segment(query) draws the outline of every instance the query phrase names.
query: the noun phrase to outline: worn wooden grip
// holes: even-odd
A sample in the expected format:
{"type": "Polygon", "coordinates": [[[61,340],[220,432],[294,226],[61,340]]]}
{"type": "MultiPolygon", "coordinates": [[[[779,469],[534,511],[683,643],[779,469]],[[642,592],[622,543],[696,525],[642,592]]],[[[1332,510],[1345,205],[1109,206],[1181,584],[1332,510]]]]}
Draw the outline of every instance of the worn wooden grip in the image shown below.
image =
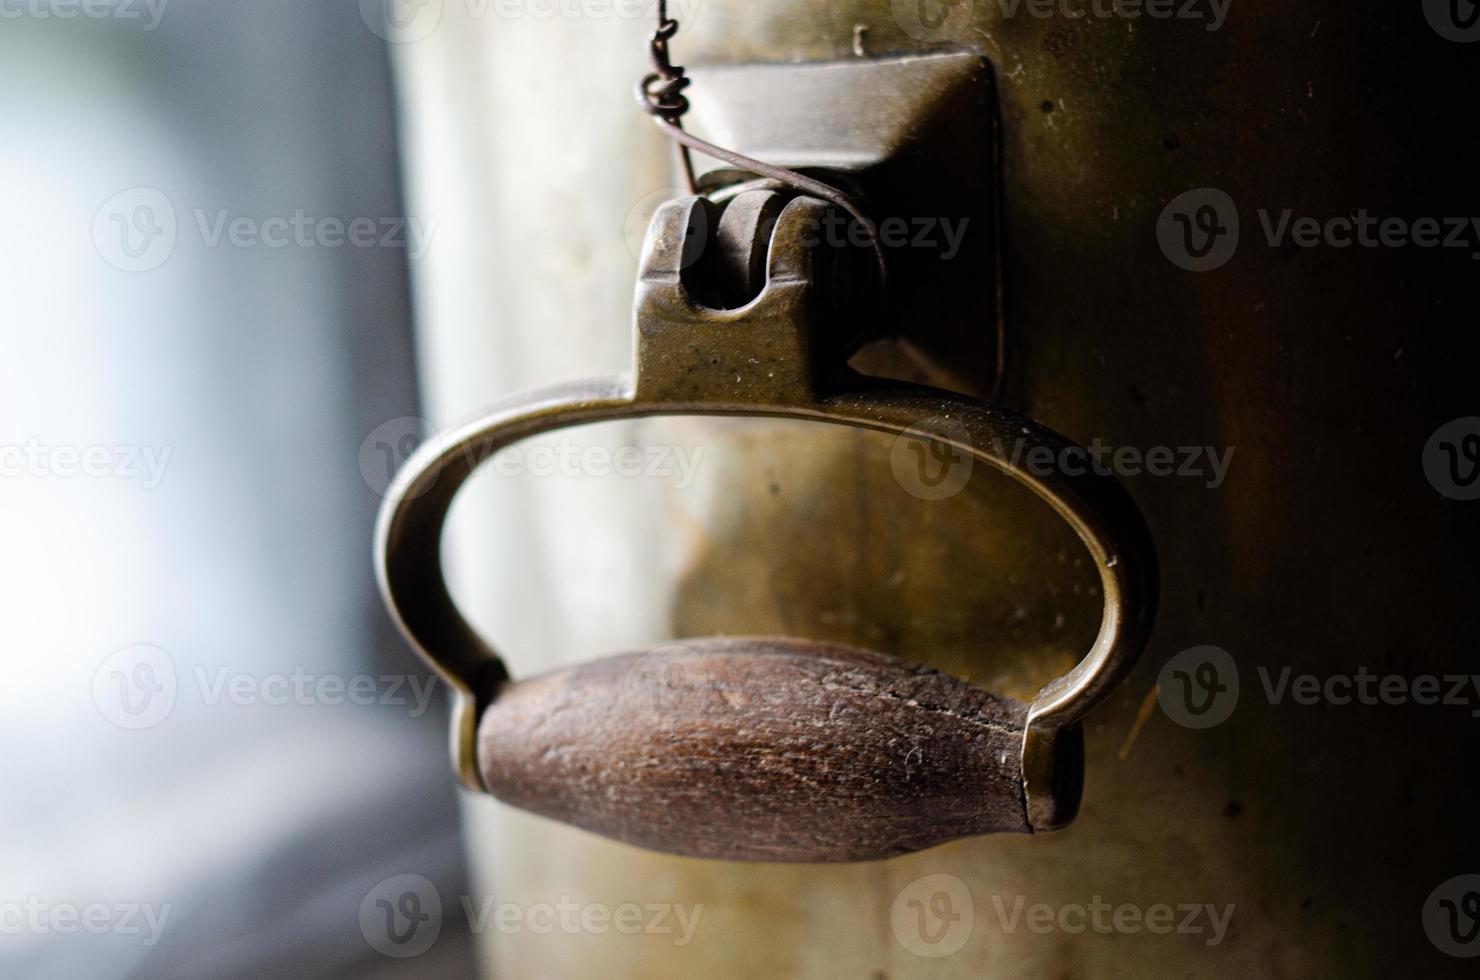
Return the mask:
{"type": "Polygon", "coordinates": [[[960,837],[995,832],[1029,832],[1020,770],[1026,704],[992,694],[942,673],[873,652],[801,640],[748,638],[687,641],[646,652],[617,656],[503,686],[480,720],[477,759],[486,788],[514,806],[646,848],[682,855],[734,860],[802,862],[874,860],[918,850],[960,837]]]}

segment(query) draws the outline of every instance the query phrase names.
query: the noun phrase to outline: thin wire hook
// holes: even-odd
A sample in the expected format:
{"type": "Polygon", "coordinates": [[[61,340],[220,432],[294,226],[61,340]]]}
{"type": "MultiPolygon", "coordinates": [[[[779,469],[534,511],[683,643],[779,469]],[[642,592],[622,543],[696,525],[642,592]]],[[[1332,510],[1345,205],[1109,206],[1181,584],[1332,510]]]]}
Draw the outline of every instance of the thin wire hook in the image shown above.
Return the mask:
{"type": "Polygon", "coordinates": [[[679,29],[679,22],[668,16],[667,0],[657,0],[658,25],[649,46],[654,70],[639,83],[636,97],[644,109],[677,145],[686,183],[690,194],[699,194],[691,151],[696,151],[743,169],[774,180],[832,204],[849,215],[866,233],[876,263],[882,310],[887,311],[888,281],[887,259],[877,229],[853,200],[833,186],[788,169],[773,165],[716,145],[689,132],[682,126],[682,117],[689,111],[690,103],[684,91],[691,83],[684,67],[673,65],[668,45],[679,29]]]}

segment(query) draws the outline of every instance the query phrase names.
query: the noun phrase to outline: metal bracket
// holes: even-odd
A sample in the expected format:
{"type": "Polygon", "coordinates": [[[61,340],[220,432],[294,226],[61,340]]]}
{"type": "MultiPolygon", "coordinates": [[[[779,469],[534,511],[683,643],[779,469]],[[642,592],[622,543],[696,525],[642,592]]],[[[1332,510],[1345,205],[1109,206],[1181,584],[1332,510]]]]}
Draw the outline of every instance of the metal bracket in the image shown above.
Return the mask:
{"type": "MultiPolygon", "coordinates": [[[[708,140],[752,157],[816,177],[856,195],[884,238],[891,282],[887,332],[868,339],[890,338],[958,390],[983,397],[997,394],[1005,364],[1005,338],[1001,315],[998,215],[1000,184],[997,95],[990,63],[977,52],[954,53],[817,63],[690,66],[688,126],[708,140]]],[[[715,196],[751,175],[697,153],[695,165],[701,189],[715,196]]],[[[867,361],[868,373],[889,374],[887,359],[873,358],[867,361]]]]}
{"type": "Polygon", "coordinates": [[[1027,826],[1039,831],[1062,828],[1077,810],[1081,772],[1078,721],[1122,679],[1145,643],[1156,601],[1156,555],[1136,504],[1113,479],[1083,468],[1044,474],[1023,467],[1042,450],[1057,460],[1075,448],[1057,433],[993,404],[933,389],[893,384],[817,363],[814,354],[812,259],[816,250],[807,240],[823,203],[801,197],[786,204],[769,239],[765,280],[759,295],[739,309],[720,310],[697,304],[684,285],[688,232],[707,200],[691,198],[667,203],[656,214],[644,252],[636,301],[637,377],[598,379],[524,394],[490,410],[414,456],[389,490],[378,526],[377,573],[387,605],[409,642],[446,679],[454,692],[453,748],[455,764],[465,786],[482,789],[475,748],[478,717],[507,675],[492,647],[480,638],[453,603],[441,566],[440,539],[453,498],[474,470],[503,448],[543,432],[599,421],[665,415],[716,415],[807,419],[923,439],[920,427],[943,417],[953,420],[952,430],[931,437],[1010,475],[1046,501],[1079,534],[1098,570],[1105,604],[1100,633],[1079,666],[1042,689],[1029,706],[1020,759],[1027,826]],[[1023,445],[1021,457],[1005,447],[1023,445]]]}

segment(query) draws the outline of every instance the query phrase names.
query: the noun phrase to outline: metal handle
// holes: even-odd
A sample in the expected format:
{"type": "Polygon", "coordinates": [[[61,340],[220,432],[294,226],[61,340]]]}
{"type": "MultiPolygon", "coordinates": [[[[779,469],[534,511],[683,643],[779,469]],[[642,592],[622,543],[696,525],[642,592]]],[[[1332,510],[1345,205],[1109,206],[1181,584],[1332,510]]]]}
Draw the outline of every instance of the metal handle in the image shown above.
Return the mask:
{"type": "Polygon", "coordinates": [[[440,537],[453,497],[474,470],[502,449],[543,432],[602,421],[669,415],[754,416],[814,420],[903,435],[931,432],[929,437],[1005,472],[1042,497],[1079,534],[1098,570],[1105,603],[1101,627],[1089,652],[1073,670],[1042,688],[1028,708],[1022,735],[1021,774],[1028,826],[1035,831],[1058,829],[1074,817],[1078,800],[1078,768],[1072,746],[1074,725],[1125,675],[1146,642],[1156,601],[1155,553],[1141,513],[1116,481],[1085,466],[1046,473],[1026,470],[1022,460],[1085,458],[1079,449],[1051,430],[1000,407],[938,390],[894,385],[839,370],[828,373],[813,355],[810,233],[826,204],[806,198],[793,199],[782,212],[768,243],[767,279],[761,294],[742,309],[720,311],[694,305],[684,285],[686,232],[707,200],[693,198],[668,203],[656,214],[645,249],[636,302],[637,375],[567,384],[511,398],[416,454],[398,477],[379,516],[377,572],[386,603],[408,641],[447,681],[454,692],[453,753],[458,775],[468,788],[486,790],[475,747],[478,717],[507,679],[501,661],[460,614],[449,594],[440,563],[440,537]]]}

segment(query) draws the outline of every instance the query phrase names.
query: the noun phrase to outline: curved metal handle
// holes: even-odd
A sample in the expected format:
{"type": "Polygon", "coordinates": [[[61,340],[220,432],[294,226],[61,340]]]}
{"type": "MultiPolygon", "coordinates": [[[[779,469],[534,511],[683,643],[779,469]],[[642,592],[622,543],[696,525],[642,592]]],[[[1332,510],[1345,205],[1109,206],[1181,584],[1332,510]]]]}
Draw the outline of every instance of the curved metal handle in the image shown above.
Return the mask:
{"type": "Polygon", "coordinates": [[[1113,480],[1092,474],[1041,476],[1017,468],[997,447],[1016,444],[1026,448],[1017,458],[1035,458],[1033,448],[1047,447],[1057,460],[1070,445],[1037,424],[990,406],[943,393],[925,394],[888,391],[836,396],[809,406],[639,402],[620,378],[549,389],[509,401],[412,461],[394,487],[380,518],[377,569],[386,603],[412,645],[454,689],[454,754],[460,778],[469,788],[484,789],[473,752],[477,715],[505,674],[497,655],[473,630],[451,600],[440,564],[441,533],[453,496],[477,466],[505,447],[531,436],[567,426],[639,416],[678,414],[788,417],[831,422],[901,434],[944,416],[956,423],[936,438],[1016,477],[1039,494],[1075,529],[1097,565],[1105,608],[1099,633],[1087,656],[1072,671],[1044,687],[1032,702],[1024,735],[1023,772],[1032,827],[1049,830],[1072,820],[1071,786],[1054,786],[1058,764],[1055,745],[1059,733],[1082,718],[1125,675],[1146,640],[1155,598],[1155,573],[1149,536],[1137,509],[1113,480]]]}
{"type": "Polygon", "coordinates": [[[1102,625],[1091,649],[1073,670],[1042,688],[1028,710],[1023,736],[1022,777],[1030,827],[1039,831],[1063,827],[1078,809],[1077,768],[1061,737],[1120,681],[1145,645],[1157,597],[1154,549],[1140,512],[1118,482],[1086,465],[1035,473],[1024,466],[1026,459],[1089,460],[1086,452],[1045,427],[1005,409],[943,391],[899,386],[851,375],[833,379],[823,391],[811,351],[809,234],[823,204],[803,198],[792,201],[779,217],[770,244],[765,289],[743,309],[716,312],[690,303],[683,281],[685,234],[702,199],[671,202],[659,210],[647,243],[637,297],[637,375],[575,383],[525,394],[502,403],[413,456],[390,490],[378,522],[377,574],[389,609],[412,646],[445,678],[454,691],[453,752],[458,775],[468,788],[485,789],[475,752],[477,718],[506,677],[501,661],[461,615],[450,596],[440,564],[440,541],[447,513],[459,488],[479,465],[515,442],[560,428],[611,420],[668,415],[755,416],[820,421],[938,441],[1008,474],[1035,492],[1074,528],[1097,566],[1104,598],[1102,625]]]}

